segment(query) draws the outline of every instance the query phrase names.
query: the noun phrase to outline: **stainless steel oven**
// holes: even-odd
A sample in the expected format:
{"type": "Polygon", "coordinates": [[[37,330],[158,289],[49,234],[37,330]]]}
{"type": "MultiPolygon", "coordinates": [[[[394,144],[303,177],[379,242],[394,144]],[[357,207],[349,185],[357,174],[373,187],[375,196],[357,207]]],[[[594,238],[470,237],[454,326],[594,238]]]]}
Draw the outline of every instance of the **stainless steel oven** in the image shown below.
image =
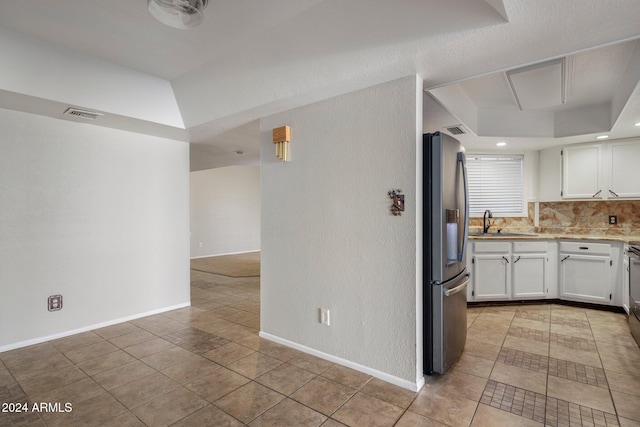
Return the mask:
{"type": "Polygon", "coordinates": [[[631,333],[640,347],[640,242],[630,242],[627,253],[629,257],[629,291],[630,295],[629,300],[629,325],[631,333]]]}

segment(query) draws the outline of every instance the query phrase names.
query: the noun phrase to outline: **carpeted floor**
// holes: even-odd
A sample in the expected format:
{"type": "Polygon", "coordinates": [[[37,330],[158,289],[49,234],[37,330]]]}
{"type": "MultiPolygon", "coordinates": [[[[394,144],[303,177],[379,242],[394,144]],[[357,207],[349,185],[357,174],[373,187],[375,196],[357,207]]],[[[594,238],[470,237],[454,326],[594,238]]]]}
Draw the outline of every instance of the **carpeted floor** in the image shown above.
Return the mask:
{"type": "Polygon", "coordinates": [[[231,277],[260,277],[260,252],[251,252],[249,253],[239,254],[193,259],[191,261],[191,269],[197,271],[211,273],[231,277]]]}

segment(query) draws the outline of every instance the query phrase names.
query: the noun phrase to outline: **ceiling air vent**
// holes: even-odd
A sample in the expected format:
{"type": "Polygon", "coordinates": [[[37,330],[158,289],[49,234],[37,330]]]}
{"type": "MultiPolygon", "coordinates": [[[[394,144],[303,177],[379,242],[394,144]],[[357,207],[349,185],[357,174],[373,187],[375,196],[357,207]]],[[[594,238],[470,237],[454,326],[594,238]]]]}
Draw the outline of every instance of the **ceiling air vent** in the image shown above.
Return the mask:
{"type": "Polygon", "coordinates": [[[69,115],[75,117],[79,117],[84,119],[93,120],[103,115],[102,113],[95,112],[73,108],[68,108],[64,113],[65,115],[69,115]]]}
{"type": "Polygon", "coordinates": [[[462,126],[463,125],[455,125],[453,126],[445,127],[445,130],[449,132],[450,134],[455,135],[465,134],[467,133],[462,126]]]}

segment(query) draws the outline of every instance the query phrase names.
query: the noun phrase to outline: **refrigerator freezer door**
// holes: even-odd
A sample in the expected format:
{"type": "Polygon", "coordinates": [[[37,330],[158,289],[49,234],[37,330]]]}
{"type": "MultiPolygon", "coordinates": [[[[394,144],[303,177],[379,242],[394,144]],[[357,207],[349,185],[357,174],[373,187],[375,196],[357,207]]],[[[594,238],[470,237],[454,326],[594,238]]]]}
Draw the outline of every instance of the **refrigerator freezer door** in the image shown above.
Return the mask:
{"type": "Polygon", "coordinates": [[[457,361],[463,351],[466,340],[467,326],[467,312],[466,289],[470,281],[468,272],[445,285],[437,285],[432,287],[434,317],[442,320],[433,324],[433,373],[443,374],[457,361]]]}

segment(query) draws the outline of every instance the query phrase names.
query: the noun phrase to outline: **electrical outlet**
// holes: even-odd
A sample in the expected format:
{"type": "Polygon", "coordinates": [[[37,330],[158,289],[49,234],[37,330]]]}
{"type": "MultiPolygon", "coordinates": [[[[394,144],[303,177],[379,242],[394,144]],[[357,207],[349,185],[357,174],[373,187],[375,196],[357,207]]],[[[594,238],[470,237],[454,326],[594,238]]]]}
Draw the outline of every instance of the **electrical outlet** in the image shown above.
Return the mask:
{"type": "Polygon", "coordinates": [[[203,243],[201,242],[199,242],[199,248],[203,248],[203,243]]]}
{"type": "Polygon", "coordinates": [[[609,215],[609,224],[612,225],[616,225],[617,223],[617,216],[615,215],[609,215]]]}
{"type": "Polygon", "coordinates": [[[48,311],[57,311],[62,309],[62,305],[63,299],[62,295],[53,295],[48,297],[48,311]]]}
{"type": "Polygon", "coordinates": [[[325,325],[330,326],[330,310],[328,309],[323,308],[319,308],[319,321],[320,323],[325,325]]]}

